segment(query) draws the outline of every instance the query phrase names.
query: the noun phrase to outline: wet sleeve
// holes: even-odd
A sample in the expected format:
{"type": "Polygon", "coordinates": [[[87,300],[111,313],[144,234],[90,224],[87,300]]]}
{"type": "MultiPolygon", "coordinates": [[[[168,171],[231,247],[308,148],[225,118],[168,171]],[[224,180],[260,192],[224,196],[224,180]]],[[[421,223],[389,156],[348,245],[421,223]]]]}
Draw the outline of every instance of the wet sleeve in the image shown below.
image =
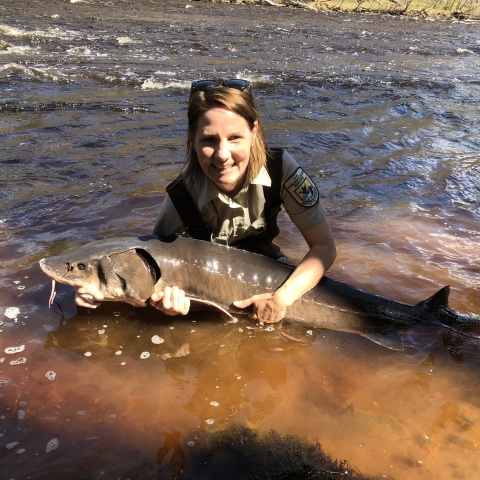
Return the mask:
{"type": "Polygon", "coordinates": [[[169,196],[166,195],[153,230],[153,235],[170,235],[174,234],[183,235],[185,231],[185,228],[182,221],[169,196]]]}
{"type": "Polygon", "coordinates": [[[323,221],[326,216],[326,212],[320,198],[319,192],[317,187],[313,181],[308,175],[288,153],[284,150],[283,159],[283,174],[281,192],[281,196],[284,207],[290,218],[300,231],[304,231],[313,228],[323,221]]]}

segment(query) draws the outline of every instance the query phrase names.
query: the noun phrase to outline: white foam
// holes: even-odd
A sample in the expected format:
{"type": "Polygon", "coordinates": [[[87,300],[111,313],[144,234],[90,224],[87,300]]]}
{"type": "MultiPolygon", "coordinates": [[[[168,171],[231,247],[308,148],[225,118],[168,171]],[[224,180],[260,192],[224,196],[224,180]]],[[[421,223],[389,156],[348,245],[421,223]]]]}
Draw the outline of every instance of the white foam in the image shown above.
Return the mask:
{"type": "Polygon", "coordinates": [[[5,310],[4,315],[8,318],[14,320],[16,320],[18,315],[20,314],[20,309],[17,307],[9,307],[5,310]]]}
{"type": "Polygon", "coordinates": [[[209,403],[211,404],[209,405],[214,406],[219,406],[219,403],[215,401],[213,401],[209,403]]]}
{"type": "Polygon", "coordinates": [[[160,344],[164,343],[164,339],[158,336],[159,335],[153,335],[151,339],[152,343],[156,344],[160,344]]]}
{"type": "Polygon", "coordinates": [[[142,352],[140,355],[140,359],[146,359],[150,357],[150,353],[148,352],[142,352]]]}
{"type": "Polygon", "coordinates": [[[10,63],[3,66],[1,70],[9,70],[13,73],[23,73],[30,76],[35,77],[39,77],[54,81],[58,81],[59,77],[43,69],[37,68],[29,68],[23,65],[16,63],[10,63]]]}
{"type": "Polygon", "coordinates": [[[51,381],[55,380],[56,376],[56,373],[53,371],[49,371],[45,373],[45,377],[49,380],[51,381]]]}
{"type": "Polygon", "coordinates": [[[93,353],[88,351],[84,353],[84,356],[89,357],[92,355],[92,354],[93,353]]]}
{"type": "Polygon", "coordinates": [[[54,437],[47,443],[45,452],[48,453],[49,453],[52,451],[57,449],[59,445],[58,439],[54,437]]]}
{"type": "Polygon", "coordinates": [[[14,347],[9,347],[4,350],[5,353],[8,354],[13,354],[23,352],[25,349],[25,345],[20,345],[22,346],[14,347]]]}
{"type": "Polygon", "coordinates": [[[27,413],[23,410],[18,410],[17,414],[18,420],[23,420],[25,418],[26,414],[27,413]]]}
{"type": "Polygon", "coordinates": [[[187,88],[191,85],[187,82],[174,81],[166,82],[160,81],[152,77],[148,78],[150,79],[145,80],[141,87],[143,91],[144,90],[162,89],[173,88],[187,88]]]}
{"type": "Polygon", "coordinates": [[[214,423],[214,419],[208,419],[204,421],[206,422],[205,423],[209,425],[213,424],[214,423]]]}
{"type": "Polygon", "coordinates": [[[26,363],[26,359],[25,357],[21,357],[15,360],[11,361],[10,360],[10,365],[18,365],[26,363]]]}
{"type": "Polygon", "coordinates": [[[119,45],[125,45],[137,43],[136,41],[131,38],[127,36],[123,37],[117,37],[117,39],[116,39],[119,45]]]}
{"type": "Polygon", "coordinates": [[[0,388],[5,388],[11,385],[11,381],[7,379],[0,379],[0,388]]]}

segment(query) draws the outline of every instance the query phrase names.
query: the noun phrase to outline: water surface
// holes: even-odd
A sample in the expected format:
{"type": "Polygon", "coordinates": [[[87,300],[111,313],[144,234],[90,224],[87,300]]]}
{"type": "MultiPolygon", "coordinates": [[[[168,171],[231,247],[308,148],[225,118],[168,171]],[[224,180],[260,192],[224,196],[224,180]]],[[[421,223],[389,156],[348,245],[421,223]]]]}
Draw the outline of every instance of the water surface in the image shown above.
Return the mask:
{"type": "MultiPolygon", "coordinates": [[[[32,2],[20,0],[0,6],[0,131],[2,150],[0,177],[0,321],[0,469],[3,478],[189,478],[202,475],[202,465],[185,465],[200,432],[218,431],[237,421],[263,432],[298,435],[302,440],[321,443],[327,455],[348,461],[364,474],[387,479],[476,478],[479,474],[480,416],[479,345],[429,329],[404,335],[405,352],[393,352],[351,333],[292,329],[274,333],[243,318],[236,325],[213,313],[194,313],[185,318],[165,317],[153,310],[111,303],[91,312],[75,307],[72,288],[60,286],[55,308],[47,309],[50,283],[40,272],[37,261],[97,238],[150,234],[168,182],[177,175],[184,162],[188,87],[193,79],[235,75],[252,81],[270,144],[287,148],[316,181],[329,215],[340,252],[329,276],[400,301],[417,303],[448,283],[452,287],[450,303],[455,309],[480,313],[480,214],[479,73],[480,36],[477,23],[312,13],[284,8],[166,1],[32,2]],[[9,354],[4,349],[23,346],[23,351],[9,354]],[[165,342],[152,343],[155,334],[165,342]]],[[[288,256],[298,261],[308,247],[284,214],[279,244],[288,256]]]]}

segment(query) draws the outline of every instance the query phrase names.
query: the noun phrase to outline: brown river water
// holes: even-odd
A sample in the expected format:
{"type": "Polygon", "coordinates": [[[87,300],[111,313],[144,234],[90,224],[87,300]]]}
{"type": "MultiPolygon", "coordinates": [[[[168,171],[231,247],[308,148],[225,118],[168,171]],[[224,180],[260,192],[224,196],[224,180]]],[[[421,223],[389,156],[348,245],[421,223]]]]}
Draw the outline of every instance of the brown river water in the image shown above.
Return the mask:
{"type": "MultiPolygon", "coordinates": [[[[182,1],[0,1],[0,333],[0,479],[244,478],[237,458],[202,452],[202,439],[240,423],[262,436],[271,430],[322,446],[325,453],[369,477],[395,479],[480,479],[480,337],[463,338],[432,327],[404,333],[404,352],[387,350],[354,333],[289,328],[272,332],[242,317],[235,325],[216,313],[202,312],[179,318],[165,317],[155,310],[111,303],[91,312],[75,307],[73,288],[61,285],[53,308],[47,308],[51,282],[39,271],[38,260],[90,241],[113,236],[150,234],[168,182],[177,175],[184,162],[188,86],[193,79],[227,76],[251,79],[271,146],[285,146],[317,182],[338,244],[338,258],[328,274],[333,278],[402,302],[418,303],[448,283],[452,308],[480,314],[480,158],[479,125],[480,31],[478,23],[433,21],[370,15],[316,14],[305,10],[182,1]]],[[[279,244],[290,259],[299,260],[308,247],[284,214],[279,244]]],[[[330,477],[350,478],[352,471],[330,477]]]]}

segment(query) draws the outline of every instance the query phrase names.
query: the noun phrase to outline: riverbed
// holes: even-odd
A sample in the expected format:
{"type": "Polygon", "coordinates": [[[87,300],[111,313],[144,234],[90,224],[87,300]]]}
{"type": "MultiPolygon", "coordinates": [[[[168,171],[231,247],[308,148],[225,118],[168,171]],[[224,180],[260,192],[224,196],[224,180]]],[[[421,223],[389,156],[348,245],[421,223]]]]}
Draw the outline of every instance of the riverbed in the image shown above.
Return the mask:
{"type": "MultiPolygon", "coordinates": [[[[182,318],[165,317],[153,309],[111,303],[91,311],[75,307],[73,288],[61,285],[54,306],[48,308],[51,283],[39,270],[38,260],[92,240],[122,235],[150,235],[168,183],[181,171],[185,156],[186,109],[191,80],[224,76],[250,79],[271,146],[284,146],[316,181],[337,241],[338,257],[328,276],[395,300],[415,304],[450,284],[450,306],[461,311],[480,313],[480,210],[479,75],[480,34],[477,24],[369,15],[331,14],[257,6],[168,1],[73,1],[31,2],[20,0],[0,6],[0,243],[0,477],[5,479],[82,478],[216,478],[202,475],[216,457],[208,456],[192,465],[188,460],[204,436],[241,423],[262,435],[271,430],[316,444],[334,459],[346,459],[354,469],[368,476],[393,479],[477,479],[480,467],[480,344],[473,335],[467,338],[434,328],[404,333],[404,352],[388,350],[355,333],[290,328],[273,332],[243,317],[233,324],[219,314],[199,311],[182,318]]],[[[286,215],[281,213],[279,244],[288,258],[299,262],[308,247],[286,215]]]]}

